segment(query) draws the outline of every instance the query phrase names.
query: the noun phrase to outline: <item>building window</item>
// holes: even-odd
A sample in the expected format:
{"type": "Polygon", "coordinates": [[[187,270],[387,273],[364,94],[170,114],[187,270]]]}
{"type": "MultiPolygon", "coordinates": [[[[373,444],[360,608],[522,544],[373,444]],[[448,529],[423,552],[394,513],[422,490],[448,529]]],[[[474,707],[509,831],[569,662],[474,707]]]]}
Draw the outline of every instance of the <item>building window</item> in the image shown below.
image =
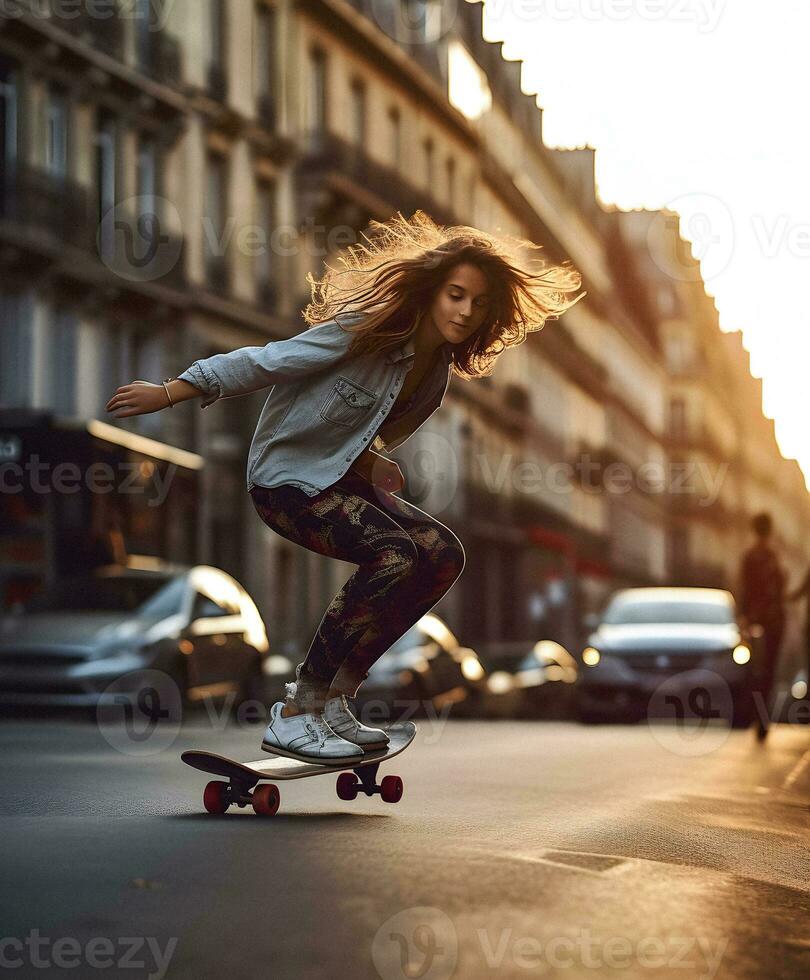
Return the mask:
{"type": "Polygon", "coordinates": [[[423,143],[423,176],[424,186],[428,189],[432,189],[434,184],[434,147],[432,138],[426,138],[423,143]]]}
{"type": "Polygon", "coordinates": [[[152,138],[145,135],[140,135],[138,142],[136,164],[136,194],[142,200],[140,204],[141,212],[145,210],[149,213],[154,212],[154,198],[156,194],[156,155],[155,144],[152,138]]]}
{"type": "Polygon", "coordinates": [[[327,124],[326,83],[327,66],[325,53],[321,49],[315,48],[310,51],[310,76],[308,90],[308,116],[307,123],[310,130],[317,134],[325,132],[327,124]]]}
{"type": "Polygon", "coordinates": [[[667,339],[665,348],[668,367],[672,373],[688,372],[694,370],[694,351],[691,336],[683,333],[671,334],[667,339]]]}
{"type": "Polygon", "coordinates": [[[456,198],[455,177],[456,173],[455,168],[455,160],[449,157],[446,162],[446,181],[447,203],[452,212],[455,210],[455,199],[456,198]]]}
{"type": "Polygon", "coordinates": [[[688,529],[684,527],[674,527],[671,531],[670,539],[671,551],[671,558],[674,572],[676,576],[681,576],[685,574],[689,563],[689,538],[688,529]]]}
{"type": "Polygon", "coordinates": [[[407,40],[413,43],[424,43],[430,40],[429,17],[433,4],[432,0],[406,0],[404,11],[405,19],[407,26],[407,40]]]}
{"type": "Polygon", "coordinates": [[[388,112],[389,136],[389,148],[390,160],[395,167],[401,162],[401,119],[399,110],[395,107],[391,107],[388,112]]]}
{"type": "Polygon", "coordinates": [[[67,173],[67,152],[68,108],[67,93],[59,86],[51,85],[48,90],[48,95],[45,112],[45,169],[51,174],[58,177],[65,177],[67,173]]]}
{"type": "Polygon", "coordinates": [[[16,68],[4,59],[0,59],[0,152],[2,156],[0,163],[1,169],[9,169],[17,157],[17,142],[18,78],[16,68]]]}
{"type": "Polygon", "coordinates": [[[674,296],[668,284],[661,284],[658,288],[658,300],[659,312],[664,316],[670,316],[674,314],[675,310],[674,296]]]}
{"type": "Polygon", "coordinates": [[[686,404],[683,398],[677,397],[670,400],[670,412],[669,425],[671,438],[682,439],[686,437],[687,430],[686,404]]]}
{"type": "Polygon", "coordinates": [[[276,221],[275,202],[275,183],[262,180],[257,183],[256,195],[257,213],[256,218],[258,227],[262,230],[262,244],[256,257],[256,274],[257,304],[263,307],[273,307],[276,302],[275,258],[272,245],[276,221]]]}
{"type": "Polygon", "coordinates": [[[274,94],[275,90],[276,14],[275,8],[271,8],[261,2],[256,9],[255,54],[254,58],[256,103],[258,117],[267,128],[275,128],[275,105],[274,94]]]}
{"type": "Polygon", "coordinates": [[[227,285],[227,267],[224,246],[224,234],[226,221],[227,161],[223,156],[217,153],[209,153],[207,160],[205,214],[203,224],[204,254],[209,288],[224,289],[227,285]]]}
{"type": "Polygon", "coordinates": [[[96,130],[94,139],[96,150],[96,165],[95,184],[97,192],[97,206],[99,219],[103,217],[109,209],[114,206],[116,199],[116,122],[114,116],[106,110],[100,108],[96,117],[96,130]]]}
{"type": "Polygon", "coordinates": [[[365,146],[366,126],[366,88],[360,80],[354,80],[351,85],[351,139],[355,147],[361,147],[365,146]]]}
{"type": "Polygon", "coordinates": [[[49,366],[48,370],[50,406],[58,414],[66,416],[74,415],[76,411],[76,380],[78,367],[76,356],[76,321],[73,312],[57,307],[52,310],[48,346],[49,366]]]}
{"type": "Polygon", "coordinates": [[[134,15],[135,48],[137,65],[141,71],[151,74],[154,69],[155,35],[159,27],[153,0],[135,0],[134,15]]]}
{"type": "Polygon", "coordinates": [[[139,134],[136,155],[136,199],[139,237],[143,240],[148,239],[150,243],[150,250],[159,248],[162,232],[160,221],[160,200],[158,196],[156,159],[157,155],[155,143],[151,136],[139,134]]]}
{"type": "Polygon", "coordinates": [[[31,401],[32,379],[32,358],[31,313],[30,303],[18,294],[8,295],[0,294],[0,320],[3,326],[0,332],[0,406],[13,407],[29,405],[31,401]]]}
{"type": "Polygon", "coordinates": [[[95,152],[95,180],[97,220],[99,224],[99,250],[101,258],[107,262],[115,257],[115,224],[113,220],[104,220],[116,203],[117,191],[117,163],[116,159],[117,127],[115,117],[106,110],[99,109],[96,116],[96,128],[94,136],[95,152]]]}
{"type": "Polygon", "coordinates": [[[226,83],[225,36],[226,31],[225,10],[222,0],[207,0],[208,8],[208,28],[205,32],[205,37],[207,41],[207,88],[210,95],[217,100],[224,100],[227,88],[226,83]]]}

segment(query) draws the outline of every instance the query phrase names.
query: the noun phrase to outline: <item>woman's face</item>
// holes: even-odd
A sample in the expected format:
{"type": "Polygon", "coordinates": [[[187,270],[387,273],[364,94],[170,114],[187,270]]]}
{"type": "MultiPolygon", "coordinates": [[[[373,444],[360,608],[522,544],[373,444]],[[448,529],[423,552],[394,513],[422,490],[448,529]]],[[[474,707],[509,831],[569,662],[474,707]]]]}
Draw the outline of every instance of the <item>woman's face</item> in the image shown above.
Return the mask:
{"type": "Polygon", "coordinates": [[[464,342],[482,325],[490,308],[492,296],[489,292],[489,284],[483,272],[476,266],[469,263],[462,263],[452,269],[439,290],[430,308],[430,316],[436,328],[445,341],[455,345],[464,342]]]}

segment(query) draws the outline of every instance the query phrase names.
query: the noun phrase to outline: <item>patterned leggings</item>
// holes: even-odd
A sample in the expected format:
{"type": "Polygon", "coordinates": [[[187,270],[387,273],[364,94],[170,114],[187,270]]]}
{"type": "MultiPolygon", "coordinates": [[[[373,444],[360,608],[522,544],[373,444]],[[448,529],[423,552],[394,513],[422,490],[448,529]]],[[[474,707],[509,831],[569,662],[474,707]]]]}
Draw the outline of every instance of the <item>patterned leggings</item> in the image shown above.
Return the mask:
{"type": "Polygon", "coordinates": [[[302,664],[298,664],[295,703],[304,710],[319,710],[329,689],[354,697],[374,662],[445,595],[462,572],[465,562],[464,548],[454,533],[427,513],[351,471],[313,497],[291,484],[272,488],[253,486],[249,492],[261,520],[282,536],[317,553],[358,564],[357,568],[328,606],[302,664]]]}

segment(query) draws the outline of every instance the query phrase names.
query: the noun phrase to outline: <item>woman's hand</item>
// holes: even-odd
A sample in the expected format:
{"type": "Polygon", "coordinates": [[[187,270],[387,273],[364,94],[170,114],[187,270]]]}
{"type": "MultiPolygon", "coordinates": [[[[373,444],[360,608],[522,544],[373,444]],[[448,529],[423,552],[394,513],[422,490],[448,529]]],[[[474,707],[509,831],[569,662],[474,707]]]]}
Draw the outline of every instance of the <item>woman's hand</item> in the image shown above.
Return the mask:
{"type": "Polygon", "coordinates": [[[372,450],[366,449],[353,463],[351,468],[373,485],[393,493],[403,488],[405,484],[404,477],[397,463],[380,455],[372,450]]]}
{"type": "Polygon", "coordinates": [[[378,457],[374,464],[372,471],[372,483],[376,486],[381,487],[389,492],[394,493],[402,489],[405,484],[404,476],[397,463],[393,460],[378,457]]]}
{"type": "Polygon", "coordinates": [[[128,417],[153,413],[169,407],[169,401],[164,385],[139,380],[118,388],[105,407],[107,412],[112,412],[115,418],[128,417]]]}

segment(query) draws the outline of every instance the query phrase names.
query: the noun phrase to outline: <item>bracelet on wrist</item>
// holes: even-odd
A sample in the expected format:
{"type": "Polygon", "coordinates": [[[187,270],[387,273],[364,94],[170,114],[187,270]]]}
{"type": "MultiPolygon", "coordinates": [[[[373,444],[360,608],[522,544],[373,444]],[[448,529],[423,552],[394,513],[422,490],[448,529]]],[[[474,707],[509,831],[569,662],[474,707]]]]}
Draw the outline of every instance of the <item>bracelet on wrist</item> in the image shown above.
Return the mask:
{"type": "Polygon", "coordinates": [[[162,383],[167,394],[168,401],[170,407],[173,407],[174,405],[171,395],[167,386],[167,383],[171,381],[176,380],[176,378],[168,378],[164,379],[162,383]]]}

